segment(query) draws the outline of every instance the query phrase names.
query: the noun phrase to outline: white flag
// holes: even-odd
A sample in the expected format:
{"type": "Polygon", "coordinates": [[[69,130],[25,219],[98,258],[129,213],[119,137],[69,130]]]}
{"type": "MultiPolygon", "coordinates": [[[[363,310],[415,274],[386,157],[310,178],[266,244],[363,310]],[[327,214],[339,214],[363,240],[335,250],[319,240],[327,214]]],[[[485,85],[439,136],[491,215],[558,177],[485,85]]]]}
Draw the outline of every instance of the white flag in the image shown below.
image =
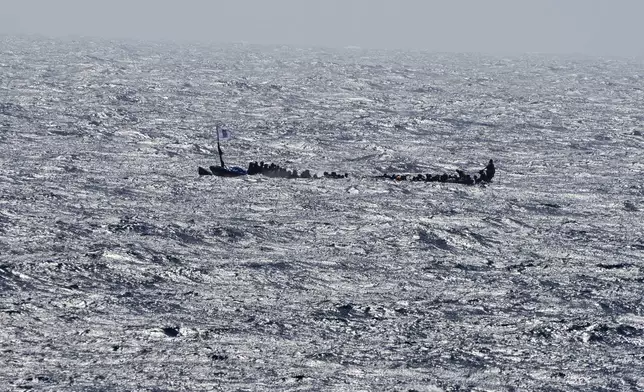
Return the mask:
{"type": "Polygon", "coordinates": [[[231,131],[225,128],[217,126],[217,131],[218,139],[221,140],[227,140],[233,137],[231,131]]]}

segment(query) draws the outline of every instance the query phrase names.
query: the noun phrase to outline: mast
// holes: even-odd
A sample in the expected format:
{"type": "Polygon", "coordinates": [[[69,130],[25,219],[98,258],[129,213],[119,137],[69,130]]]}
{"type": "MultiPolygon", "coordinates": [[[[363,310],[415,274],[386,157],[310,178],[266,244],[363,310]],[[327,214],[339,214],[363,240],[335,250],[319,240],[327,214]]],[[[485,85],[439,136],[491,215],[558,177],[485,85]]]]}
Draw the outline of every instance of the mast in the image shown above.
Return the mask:
{"type": "Polygon", "coordinates": [[[221,167],[224,168],[226,167],[223,158],[223,154],[222,150],[220,146],[220,139],[219,135],[220,131],[220,126],[217,126],[216,130],[217,136],[217,144],[220,161],[221,167]]]}

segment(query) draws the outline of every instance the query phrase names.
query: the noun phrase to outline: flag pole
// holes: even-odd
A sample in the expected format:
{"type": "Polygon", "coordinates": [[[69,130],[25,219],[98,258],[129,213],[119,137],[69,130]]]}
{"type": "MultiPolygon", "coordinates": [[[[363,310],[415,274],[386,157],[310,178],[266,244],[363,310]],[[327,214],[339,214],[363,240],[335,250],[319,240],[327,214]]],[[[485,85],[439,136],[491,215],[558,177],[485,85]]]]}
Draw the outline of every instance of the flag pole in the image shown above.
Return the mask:
{"type": "Polygon", "coordinates": [[[216,128],[217,138],[217,144],[220,161],[221,167],[224,168],[225,168],[225,164],[223,158],[223,153],[220,146],[220,139],[219,135],[220,127],[219,124],[216,128]]]}

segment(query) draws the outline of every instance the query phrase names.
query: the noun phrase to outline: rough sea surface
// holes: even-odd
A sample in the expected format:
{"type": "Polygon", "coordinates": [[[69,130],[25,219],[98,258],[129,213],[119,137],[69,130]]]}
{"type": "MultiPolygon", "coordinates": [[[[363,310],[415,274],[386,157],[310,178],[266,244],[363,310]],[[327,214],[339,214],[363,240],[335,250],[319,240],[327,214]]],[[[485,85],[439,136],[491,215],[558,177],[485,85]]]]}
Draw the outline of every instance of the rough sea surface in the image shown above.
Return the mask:
{"type": "Polygon", "coordinates": [[[644,391],[644,63],[640,60],[535,55],[511,56],[233,45],[210,45],[0,36],[0,391],[54,391],[464,391],[644,391]],[[223,145],[228,165],[264,160],[300,170],[349,172],[349,180],[198,177],[196,167],[217,164],[214,128],[221,121],[236,134],[223,145]],[[384,181],[371,178],[384,172],[451,173],[458,168],[475,173],[494,158],[498,175],[488,186],[384,181]]]}

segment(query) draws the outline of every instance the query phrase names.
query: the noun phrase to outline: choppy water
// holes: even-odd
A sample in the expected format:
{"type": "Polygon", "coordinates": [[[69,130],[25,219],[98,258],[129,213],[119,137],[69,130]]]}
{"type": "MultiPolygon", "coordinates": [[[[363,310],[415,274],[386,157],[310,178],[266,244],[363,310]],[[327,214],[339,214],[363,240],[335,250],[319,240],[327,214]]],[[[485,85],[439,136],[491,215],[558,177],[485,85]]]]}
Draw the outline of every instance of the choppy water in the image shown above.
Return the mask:
{"type": "Polygon", "coordinates": [[[321,390],[329,391],[586,390],[644,390],[644,181],[644,65],[638,61],[529,55],[520,57],[243,46],[182,45],[90,40],[58,40],[4,36],[0,42],[0,390],[94,391],[321,390]],[[223,145],[228,163],[244,166],[251,160],[271,161],[292,168],[352,173],[348,180],[292,180],[258,177],[232,179],[197,176],[196,167],[218,163],[212,134],[217,120],[234,129],[237,138],[223,145]],[[497,164],[497,176],[490,186],[376,181],[369,177],[386,172],[449,172],[457,168],[477,171],[492,157],[497,164]]]}

